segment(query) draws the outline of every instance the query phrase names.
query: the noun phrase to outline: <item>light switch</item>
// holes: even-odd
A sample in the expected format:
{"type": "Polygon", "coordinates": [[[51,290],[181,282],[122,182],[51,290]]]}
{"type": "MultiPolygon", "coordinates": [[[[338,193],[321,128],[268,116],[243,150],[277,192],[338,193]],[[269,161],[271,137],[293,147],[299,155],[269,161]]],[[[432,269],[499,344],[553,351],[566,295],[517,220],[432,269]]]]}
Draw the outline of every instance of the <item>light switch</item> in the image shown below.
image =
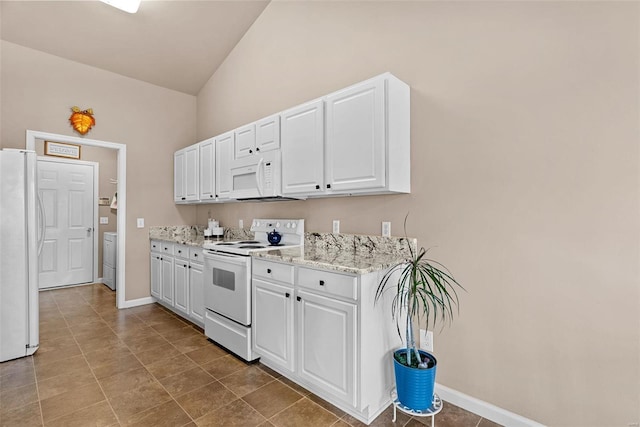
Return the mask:
{"type": "Polygon", "coordinates": [[[144,218],[137,218],[137,228],[144,228],[144,218]]]}
{"type": "Polygon", "coordinates": [[[107,217],[100,217],[100,224],[108,224],[109,222],[109,218],[107,217]]]}

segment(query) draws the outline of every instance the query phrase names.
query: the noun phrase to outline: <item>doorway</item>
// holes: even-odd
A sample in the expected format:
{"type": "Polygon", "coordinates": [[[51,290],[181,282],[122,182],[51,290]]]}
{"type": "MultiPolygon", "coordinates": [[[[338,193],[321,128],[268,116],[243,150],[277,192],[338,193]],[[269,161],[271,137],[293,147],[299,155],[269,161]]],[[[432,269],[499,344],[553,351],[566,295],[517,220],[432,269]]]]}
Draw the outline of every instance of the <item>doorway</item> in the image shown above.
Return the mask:
{"type": "Polygon", "coordinates": [[[97,229],[96,218],[98,163],[40,157],[38,161],[38,189],[44,212],[44,240],[39,260],[39,288],[44,289],[55,287],[91,283],[97,279],[97,229]]]}
{"type": "MultiPolygon", "coordinates": [[[[40,139],[53,142],[70,143],[85,146],[101,147],[116,150],[117,152],[117,190],[118,197],[117,224],[118,236],[117,263],[118,267],[117,274],[117,279],[116,300],[117,308],[126,308],[129,306],[125,300],[126,290],[126,282],[125,278],[126,268],[125,262],[126,252],[126,198],[127,194],[126,189],[126,145],[120,143],[110,142],[57,134],[39,131],[26,130],[26,149],[35,151],[36,147],[36,140],[40,139]]],[[[134,303],[130,306],[138,305],[134,303]]]]}

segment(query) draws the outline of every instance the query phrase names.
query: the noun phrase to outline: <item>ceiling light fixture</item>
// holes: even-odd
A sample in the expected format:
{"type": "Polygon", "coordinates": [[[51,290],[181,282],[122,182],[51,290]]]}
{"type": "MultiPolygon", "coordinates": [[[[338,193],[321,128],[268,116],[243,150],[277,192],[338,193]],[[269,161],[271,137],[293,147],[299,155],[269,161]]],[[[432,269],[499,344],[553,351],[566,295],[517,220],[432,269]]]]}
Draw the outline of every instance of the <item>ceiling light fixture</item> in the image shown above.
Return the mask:
{"type": "Polygon", "coordinates": [[[129,13],[137,13],[141,0],[99,0],[112,6],[129,13]]]}

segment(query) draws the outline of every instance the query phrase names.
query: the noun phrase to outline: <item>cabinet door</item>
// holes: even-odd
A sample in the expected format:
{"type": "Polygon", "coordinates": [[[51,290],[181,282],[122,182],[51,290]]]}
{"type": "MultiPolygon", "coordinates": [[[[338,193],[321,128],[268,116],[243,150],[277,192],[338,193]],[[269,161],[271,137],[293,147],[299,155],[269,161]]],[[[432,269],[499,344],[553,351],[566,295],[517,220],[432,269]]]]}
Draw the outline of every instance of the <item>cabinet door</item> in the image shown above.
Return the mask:
{"type": "Polygon", "coordinates": [[[377,78],[351,87],[327,96],[326,101],[326,139],[325,143],[326,155],[325,180],[327,187],[334,191],[343,191],[381,188],[385,186],[385,79],[377,78]]]}
{"type": "Polygon", "coordinates": [[[162,300],[167,304],[173,308],[174,302],[174,258],[166,255],[161,256],[162,268],[162,300]]]}
{"type": "Polygon", "coordinates": [[[199,143],[199,200],[204,201],[211,201],[215,199],[215,141],[214,137],[199,143]]]}
{"type": "Polygon", "coordinates": [[[253,305],[252,330],[254,347],[254,351],[263,357],[289,371],[293,372],[294,367],[293,350],[293,319],[294,315],[293,294],[294,289],[253,278],[253,305]]]}
{"type": "Polygon", "coordinates": [[[256,134],[255,127],[254,123],[239,128],[234,131],[235,135],[235,145],[234,154],[236,159],[249,156],[253,154],[255,149],[256,134]]]}
{"type": "Polygon", "coordinates": [[[216,198],[229,199],[232,187],[231,176],[231,164],[233,153],[234,132],[229,132],[216,138],[216,166],[215,170],[216,174],[216,198]]]}
{"type": "Polygon", "coordinates": [[[103,244],[103,263],[108,266],[114,267],[116,264],[115,256],[116,252],[115,242],[109,237],[104,237],[103,244]]]}
{"type": "Polygon", "coordinates": [[[184,178],[185,166],[186,159],[184,150],[180,150],[174,153],[174,202],[182,202],[186,200],[186,183],[184,178]]]}
{"type": "Polygon", "coordinates": [[[297,319],[297,348],[298,372],[299,376],[352,406],[356,406],[355,385],[355,368],[356,364],[355,353],[356,327],[355,321],[357,309],[356,305],[347,303],[302,291],[298,291],[296,299],[297,319]]]}
{"type": "Polygon", "coordinates": [[[323,192],[324,159],[324,134],[323,111],[324,105],[322,100],[317,100],[286,111],[281,114],[281,142],[282,164],[282,191],[284,195],[303,194],[310,195],[323,192]]]}
{"type": "Polygon", "coordinates": [[[188,303],[189,299],[189,265],[187,260],[175,259],[174,264],[174,308],[188,315],[189,311],[188,303]]]}
{"type": "Polygon", "coordinates": [[[199,154],[198,145],[196,144],[185,148],[185,168],[184,172],[185,186],[185,199],[188,201],[197,201],[199,197],[199,154]]]}
{"type": "Polygon", "coordinates": [[[203,265],[198,263],[191,263],[189,271],[189,298],[190,302],[189,306],[190,312],[190,316],[201,324],[204,324],[204,286],[203,265]]]}
{"type": "Polygon", "coordinates": [[[276,115],[257,121],[255,126],[256,132],[256,152],[262,152],[277,149],[280,147],[280,117],[276,115]]]}
{"type": "Polygon", "coordinates": [[[162,299],[162,260],[160,255],[152,253],[150,259],[150,264],[151,272],[150,270],[151,293],[152,296],[158,299],[162,299]]]}

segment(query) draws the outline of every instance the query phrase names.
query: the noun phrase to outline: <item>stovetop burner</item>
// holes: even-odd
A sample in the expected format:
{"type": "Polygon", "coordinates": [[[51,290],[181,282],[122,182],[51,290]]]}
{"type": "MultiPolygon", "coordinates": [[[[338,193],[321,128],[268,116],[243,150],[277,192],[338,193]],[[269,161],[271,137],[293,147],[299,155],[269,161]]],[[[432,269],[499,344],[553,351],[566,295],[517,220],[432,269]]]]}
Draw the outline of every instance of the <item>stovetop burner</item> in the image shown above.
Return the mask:
{"type": "Polygon", "coordinates": [[[240,245],[236,247],[240,249],[261,249],[266,247],[267,246],[255,245],[240,245]]]}
{"type": "Polygon", "coordinates": [[[254,240],[248,240],[246,241],[240,241],[236,243],[238,244],[261,244],[262,242],[254,240]]]}

